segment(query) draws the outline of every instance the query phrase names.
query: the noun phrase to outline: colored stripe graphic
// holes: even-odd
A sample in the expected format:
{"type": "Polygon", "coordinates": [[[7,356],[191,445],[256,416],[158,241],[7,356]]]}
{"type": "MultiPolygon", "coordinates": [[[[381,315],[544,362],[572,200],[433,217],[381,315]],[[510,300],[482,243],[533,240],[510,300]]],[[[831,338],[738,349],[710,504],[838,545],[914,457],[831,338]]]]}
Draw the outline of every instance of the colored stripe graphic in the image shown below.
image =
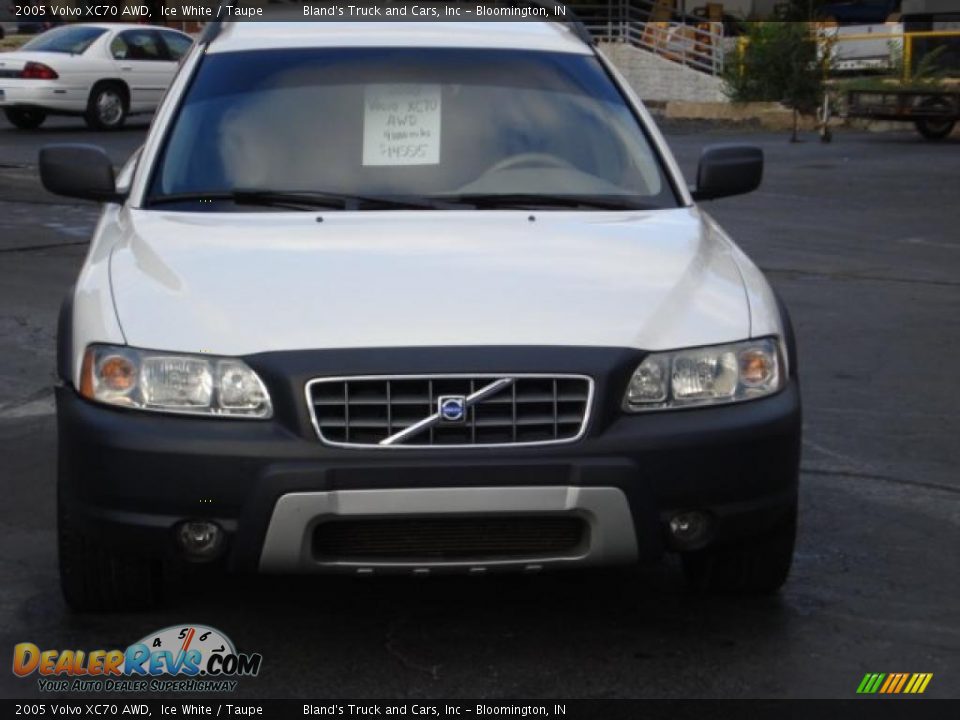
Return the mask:
{"type": "Polygon", "coordinates": [[[919,694],[925,691],[930,683],[930,679],[933,677],[933,673],[920,673],[916,683],[913,687],[913,691],[915,694],[919,694]]]}
{"type": "Polygon", "coordinates": [[[857,690],[857,693],[862,694],[872,694],[877,692],[886,676],[884,673],[867,673],[864,677],[860,685],[857,690]]]}
{"type": "Polygon", "coordinates": [[[891,691],[895,693],[900,693],[908,678],[909,674],[907,673],[902,673],[900,680],[897,685],[897,686],[891,691]]]}
{"type": "Polygon", "coordinates": [[[857,688],[856,694],[923,694],[933,677],[933,673],[866,673],[857,688]]]}

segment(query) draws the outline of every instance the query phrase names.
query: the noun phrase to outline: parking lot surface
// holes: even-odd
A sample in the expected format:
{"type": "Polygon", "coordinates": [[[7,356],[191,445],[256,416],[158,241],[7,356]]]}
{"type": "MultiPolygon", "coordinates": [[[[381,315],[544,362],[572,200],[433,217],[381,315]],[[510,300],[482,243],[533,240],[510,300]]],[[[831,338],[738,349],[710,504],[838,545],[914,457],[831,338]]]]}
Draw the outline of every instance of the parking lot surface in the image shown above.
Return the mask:
{"type": "MultiPolygon", "coordinates": [[[[852,697],[865,672],[933,672],[926,696],[960,698],[960,412],[960,181],[960,140],[926,144],[912,133],[840,133],[833,144],[788,143],[785,136],[679,125],[666,128],[669,141],[690,179],[701,147],[710,142],[751,142],[764,147],[768,165],[763,188],[750,195],[705,205],[764,270],[792,312],[798,338],[805,408],[800,535],[793,574],[779,598],[700,597],[684,591],[676,563],[637,571],[475,578],[386,579],[300,578],[181,578],[166,609],[144,614],[88,616],[68,613],[59,593],[56,570],[54,504],[56,431],[51,393],[57,308],[80,266],[98,212],[95,206],[52,197],[40,189],[35,168],[38,147],[51,141],[103,144],[118,165],[142,142],[145,124],[110,134],[92,134],[77,120],[54,120],[37,132],[17,132],[0,119],[0,514],[0,654],[27,640],[45,648],[121,648],[157,629],[180,623],[203,623],[223,630],[243,650],[265,656],[260,677],[242,681],[236,695],[251,697],[852,697]]],[[[37,684],[0,671],[0,696],[37,696],[37,684]]]]}

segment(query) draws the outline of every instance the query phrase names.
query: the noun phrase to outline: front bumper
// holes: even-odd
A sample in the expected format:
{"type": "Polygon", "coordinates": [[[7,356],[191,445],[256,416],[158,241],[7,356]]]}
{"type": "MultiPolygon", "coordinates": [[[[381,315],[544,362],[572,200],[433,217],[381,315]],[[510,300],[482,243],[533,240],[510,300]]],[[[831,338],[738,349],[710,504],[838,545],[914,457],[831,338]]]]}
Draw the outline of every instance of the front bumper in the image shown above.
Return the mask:
{"type": "MultiPolygon", "coordinates": [[[[214,519],[228,533],[222,562],[235,571],[344,571],[450,569],[464,568],[622,563],[655,559],[672,546],[665,525],[679,511],[700,510],[711,516],[713,543],[761,533],[791,510],[796,501],[801,427],[799,388],[794,379],[775,396],[734,405],[630,415],[618,408],[627,379],[643,353],[587,349],[574,353],[562,368],[553,357],[552,371],[589,373],[597,383],[594,413],[584,438],[568,445],[486,449],[407,449],[401,452],[326,447],[318,441],[301,397],[304,380],[347,366],[356,374],[384,372],[383,352],[377,361],[345,357],[334,351],[256,356],[246,359],[266,381],[275,402],[276,416],[272,421],[201,419],[112,409],[86,402],[67,384],[57,389],[60,448],[60,497],[83,528],[109,542],[176,559],[174,527],[185,519],[214,519]],[[347,516],[494,514],[511,512],[574,513],[589,519],[590,538],[583,550],[558,557],[526,557],[498,563],[322,562],[311,556],[309,534],[319,521],[347,516]]],[[[495,367],[474,350],[474,366],[466,367],[466,349],[448,349],[428,363],[405,363],[404,351],[390,351],[388,362],[421,372],[474,371],[543,371],[543,360],[516,348],[513,360],[495,367]]]]}

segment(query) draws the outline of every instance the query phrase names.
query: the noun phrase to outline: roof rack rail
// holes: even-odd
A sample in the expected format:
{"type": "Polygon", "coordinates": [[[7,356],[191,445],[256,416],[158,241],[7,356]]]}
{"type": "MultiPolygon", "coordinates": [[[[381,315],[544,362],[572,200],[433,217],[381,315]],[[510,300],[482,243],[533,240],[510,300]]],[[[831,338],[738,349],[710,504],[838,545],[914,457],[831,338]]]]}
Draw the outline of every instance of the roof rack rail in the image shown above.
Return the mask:
{"type": "Polygon", "coordinates": [[[233,6],[236,0],[220,0],[217,7],[215,19],[207,23],[199,39],[199,43],[209,45],[220,33],[224,21],[223,17],[227,14],[221,11],[227,7],[233,6]]]}
{"type": "MultiPolygon", "coordinates": [[[[596,44],[596,40],[570,7],[563,3],[550,0],[509,0],[505,2],[498,0],[493,0],[493,4],[501,6],[516,6],[540,8],[548,12],[552,20],[568,26],[575,36],[587,45],[591,47],[596,44]]],[[[200,43],[209,45],[221,32],[224,19],[229,14],[222,11],[226,8],[235,6],[240,0],[219,0],[215,19],[207,23],[200,38],[200,43]]],[[[282,4],[286,2],[293,2],[297,0],[268,0],[268,4],[282,4]]]]}

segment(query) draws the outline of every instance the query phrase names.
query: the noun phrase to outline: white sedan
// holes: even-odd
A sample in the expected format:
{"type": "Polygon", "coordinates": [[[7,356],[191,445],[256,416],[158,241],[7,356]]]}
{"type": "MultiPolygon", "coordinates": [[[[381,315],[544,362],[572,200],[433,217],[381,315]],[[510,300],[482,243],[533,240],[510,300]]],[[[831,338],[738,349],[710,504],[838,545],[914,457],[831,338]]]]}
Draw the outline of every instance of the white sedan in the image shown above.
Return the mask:
{"type": "Polygon", "coordinates": [[[22,129],[38,128],[50,114],[83,116],[91,128],[106,130],[119,128],[130,114],[153,112],[176,72],[180,58],[191,48],[192,37],[172,29],[139,25],[99,24],[70,24],[54,28],[33,39],[14,52],[0,53],[0,105],[11,124],[22,129]]]}

